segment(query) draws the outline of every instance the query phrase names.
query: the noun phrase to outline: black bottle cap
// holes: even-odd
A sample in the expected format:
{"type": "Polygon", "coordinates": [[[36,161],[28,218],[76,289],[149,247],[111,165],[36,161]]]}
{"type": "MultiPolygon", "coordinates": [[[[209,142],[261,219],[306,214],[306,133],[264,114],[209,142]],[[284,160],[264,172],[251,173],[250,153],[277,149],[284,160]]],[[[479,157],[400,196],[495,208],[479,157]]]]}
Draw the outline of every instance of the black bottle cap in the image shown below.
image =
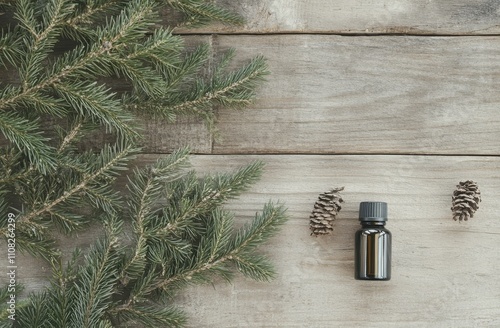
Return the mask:
{"type": "Polygon", "coordinates": [[[359,221],[366,222],[383,222],[387,221],[388,214],[388,210],[387,203],[383,202],[372,202],[366,201],[368,202],[361,202],[359,210],[359,221]]]}

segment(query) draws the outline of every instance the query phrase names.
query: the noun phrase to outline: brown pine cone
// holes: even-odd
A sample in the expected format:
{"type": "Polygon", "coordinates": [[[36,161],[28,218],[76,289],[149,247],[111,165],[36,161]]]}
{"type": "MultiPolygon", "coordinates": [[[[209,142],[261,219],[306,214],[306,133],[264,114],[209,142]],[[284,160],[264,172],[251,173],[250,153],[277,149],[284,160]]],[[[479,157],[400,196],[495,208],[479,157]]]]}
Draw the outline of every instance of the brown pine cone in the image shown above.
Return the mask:
{"type": "Polygon", "coordinates": [[[481,193],[478,187],[477,183],[471,180],[467,180],[465,181],[461,181],[457,186],[457,188],[454,192],[452,198],[452,205],[451,209],[453,213],[453,219],[460,222],[463,221],[467,221],[468,219],[473,217],[474,213],[478,210],[479,206],[479,202],[481,202],[481,193]]]}
{"type": "Polygon", "coordinates": [[[316,236],[329,234],[333,229],[333,221],[335,220],[338,213],[341,209],[341,205],[340,205],[343,201],[339,193],[345,187],[340,187],[321,194],[319,195],[318,199],[314,205],[314,208],[310,216],[310,230],[312,230],[311,234],[316,236]]]}

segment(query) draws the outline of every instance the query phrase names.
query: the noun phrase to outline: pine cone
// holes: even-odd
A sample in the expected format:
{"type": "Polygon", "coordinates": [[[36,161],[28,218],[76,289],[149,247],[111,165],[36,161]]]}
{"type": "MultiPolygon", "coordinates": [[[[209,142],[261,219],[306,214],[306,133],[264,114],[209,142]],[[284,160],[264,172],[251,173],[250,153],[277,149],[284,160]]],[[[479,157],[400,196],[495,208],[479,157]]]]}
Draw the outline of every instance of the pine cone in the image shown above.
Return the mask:
{"type": "Polygon", "coordinates": [[[343,187],[339,188],[333,189],[331,191],[323,193],[319,195],[318,199],[314,205],[314,208],[310,216],[310,228],[312,231],[311,235],[316,235],[314,236],[329,234],[333,229],[333,221],[335,220],[338,213],[341,209],[341,205],[340,205],[343,201],[339,193],[345,188],[343,187]]]}
{"type": "Polygon", "coordinates": [[[452,198],[452,205],[451,209],[453,213],[453,220],[466,221],[472,217],[479,207],[479,203],[481,200],[481,194],[479,189],[477,183],[471,180],[461,181],[457,186],[457,188],[454,192],[452,198]]]}

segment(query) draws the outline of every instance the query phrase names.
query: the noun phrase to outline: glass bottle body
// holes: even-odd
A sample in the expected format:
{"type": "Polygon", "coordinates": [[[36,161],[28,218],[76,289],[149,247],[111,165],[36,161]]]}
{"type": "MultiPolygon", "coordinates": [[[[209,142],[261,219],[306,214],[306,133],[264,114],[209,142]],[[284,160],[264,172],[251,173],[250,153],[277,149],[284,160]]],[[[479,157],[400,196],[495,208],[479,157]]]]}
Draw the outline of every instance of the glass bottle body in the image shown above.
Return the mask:
{"type": "Polygon", "coordinates": [[[359,280],[390,280],[391,276],[391,259],[392,237],[391,232],[384,227],[385,222],[362,222],[362,227],[355,233],[355,278],[359,280]]]}

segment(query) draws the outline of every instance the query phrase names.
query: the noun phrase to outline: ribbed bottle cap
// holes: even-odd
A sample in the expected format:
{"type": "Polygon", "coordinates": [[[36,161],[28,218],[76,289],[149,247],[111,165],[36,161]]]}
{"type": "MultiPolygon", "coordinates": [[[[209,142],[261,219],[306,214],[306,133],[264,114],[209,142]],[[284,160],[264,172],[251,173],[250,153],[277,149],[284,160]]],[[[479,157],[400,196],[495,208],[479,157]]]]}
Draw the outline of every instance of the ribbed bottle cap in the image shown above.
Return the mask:
{"type": "Polygon", "coordinates": [[[383,202],[372,202],[366,201],[368,202],[361,202],[359,210],[359,221],[378,222],[383,222],[387,221],[388,215],[388,210],[387,203],[383,202]]]}

